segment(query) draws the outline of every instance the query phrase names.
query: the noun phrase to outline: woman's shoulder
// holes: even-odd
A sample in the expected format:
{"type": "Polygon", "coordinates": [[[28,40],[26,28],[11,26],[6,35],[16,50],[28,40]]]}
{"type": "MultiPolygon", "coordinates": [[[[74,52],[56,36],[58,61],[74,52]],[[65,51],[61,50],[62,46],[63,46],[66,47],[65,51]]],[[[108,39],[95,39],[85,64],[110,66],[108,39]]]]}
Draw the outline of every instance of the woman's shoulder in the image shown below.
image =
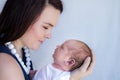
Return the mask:
{"type": "Polygon", "coordinates": [[[19,65],[15,59],[11,56],[8,54],[4,53],[0,53],[0,80],[16,80],[16,79],[19,80],[24,80],[24,77],[20,67],[19,66],[19,65]],[[3,79],[1,79],[1,78],[2,78],[3,79]]]}
{"type": "Polygon", "coordinates": [[[18,66],[18,64],[14,58],[10,55],[6,53],[0,53],[0,65],[4,67],[9,67],[7,66],[11,67],[15,67],[17,64],[18,66]]]}

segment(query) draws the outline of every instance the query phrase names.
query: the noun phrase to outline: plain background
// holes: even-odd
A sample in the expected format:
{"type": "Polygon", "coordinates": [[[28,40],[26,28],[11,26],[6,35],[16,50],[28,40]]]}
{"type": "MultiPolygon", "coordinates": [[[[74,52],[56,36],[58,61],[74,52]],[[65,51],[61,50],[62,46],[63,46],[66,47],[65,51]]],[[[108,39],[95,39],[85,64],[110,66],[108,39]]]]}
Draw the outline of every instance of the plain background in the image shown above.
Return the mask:
{"type": "MultiPolygon", "coordinates": [[[[53,53],[56,46],[57,45],[59,45],[68,39],[78,39],[83,41],[87,43],[93,50],[96,56],[96,64],[94,69],[93,74],[83,79],[84,80],[120,80],[120,36],[120,0],[62,0],[64,5],[64,11],[61,16],[57,26],[54,28],[52,36],[52,39],[45,41],[38,51],[31,51],[31,55],[34,65],[35,69],[39,69],[43,66],[47,64],[52,62],[52,53],[53,53]]],[[[0,0],[0,10],[2,10],[3,5],[6,0],[0,0]]]]}

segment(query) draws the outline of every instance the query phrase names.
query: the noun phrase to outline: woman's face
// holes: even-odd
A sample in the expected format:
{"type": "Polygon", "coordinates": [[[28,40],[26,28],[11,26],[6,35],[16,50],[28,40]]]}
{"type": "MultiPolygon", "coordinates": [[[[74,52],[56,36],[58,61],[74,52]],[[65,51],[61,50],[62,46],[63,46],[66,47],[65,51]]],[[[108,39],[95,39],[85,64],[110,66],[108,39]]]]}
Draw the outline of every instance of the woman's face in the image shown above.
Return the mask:
{"type": "Polygon", "coordinates": [[[59,16],[60,16],[60,11],[49,5],[47,5],[43,11],[40,16],[34,24],[30,26],[26,32],[20,39],[23,44],[24,45],[25,45],[31,49],[35,50],[39,48],[42,43],[47,39],[51,38],[51,32],[54,26],[57,24],[59,16]]]}

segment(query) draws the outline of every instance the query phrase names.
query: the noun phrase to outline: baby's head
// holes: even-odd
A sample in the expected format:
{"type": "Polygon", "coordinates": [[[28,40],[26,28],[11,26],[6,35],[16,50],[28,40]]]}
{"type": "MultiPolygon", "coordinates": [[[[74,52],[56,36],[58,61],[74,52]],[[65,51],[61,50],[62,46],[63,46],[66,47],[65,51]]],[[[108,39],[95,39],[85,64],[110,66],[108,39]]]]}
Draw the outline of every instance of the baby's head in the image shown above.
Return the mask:
{"type": "Polygon", "coordinates": [[[54,61],[54,65],[55,65],[59,68],[66,71],[71,71],[81,66],[86,58],[89,56],[92,58],[92,54],[90,49],[87,44],[84,43],[84,42],[77,40],[71,39],[64,42],[64,43],[56,48],[54,54],[53,55],[54,61]]]}

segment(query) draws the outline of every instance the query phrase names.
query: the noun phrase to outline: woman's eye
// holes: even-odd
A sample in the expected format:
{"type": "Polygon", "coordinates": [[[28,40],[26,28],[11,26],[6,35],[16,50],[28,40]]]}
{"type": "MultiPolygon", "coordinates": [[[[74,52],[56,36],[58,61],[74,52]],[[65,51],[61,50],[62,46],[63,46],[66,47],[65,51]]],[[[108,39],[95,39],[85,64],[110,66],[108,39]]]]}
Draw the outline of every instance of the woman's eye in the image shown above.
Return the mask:
{"type": "Polygon", "coordinates": [[[44,29],[48,29],[48,27],[44,26],[43,27],[44,29]]]}

